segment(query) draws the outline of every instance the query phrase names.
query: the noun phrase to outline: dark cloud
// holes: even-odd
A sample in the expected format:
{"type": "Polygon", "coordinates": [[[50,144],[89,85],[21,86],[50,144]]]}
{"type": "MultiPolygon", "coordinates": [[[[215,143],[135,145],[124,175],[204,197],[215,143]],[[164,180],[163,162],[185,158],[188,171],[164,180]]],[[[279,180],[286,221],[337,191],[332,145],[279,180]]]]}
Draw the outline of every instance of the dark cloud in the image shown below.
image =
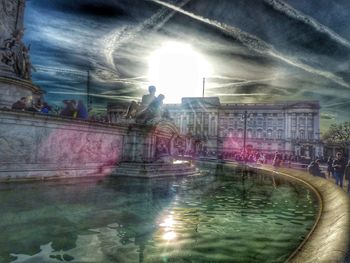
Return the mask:
{"type": "Polygon", "coordinates": [[[77,12],[79,12],[83,14],[96,16],[101,17],[111,17],[115,18],[117,17],[126,16],[127,12],[121,8],[119,7],[108,4],[96,3],[91,3],[93,4],[86,3],[88,4],[84,4],[80,5],[77,9],[77,12]]]}

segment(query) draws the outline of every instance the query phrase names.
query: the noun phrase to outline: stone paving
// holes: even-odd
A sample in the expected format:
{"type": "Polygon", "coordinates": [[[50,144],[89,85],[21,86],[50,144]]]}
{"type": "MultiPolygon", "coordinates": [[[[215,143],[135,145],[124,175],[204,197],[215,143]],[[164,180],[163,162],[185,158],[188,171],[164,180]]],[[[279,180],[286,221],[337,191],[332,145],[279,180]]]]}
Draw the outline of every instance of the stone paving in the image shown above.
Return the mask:
{"type": "Polygon", "coordinates": [[[333,179],[325,179],[313,176],[304,171],[287,168],[274,168],[268,165],[264,165],[257,168],[266,171],[270,171],[301,180],[315,190],[321,201],[321,212],[317,223],[309,236],[298,250],[291,257],[288,261],[294,263],[309,263],[313,262],[322,263],[348,263],[349,258],[350,238],[350,197],[346,192],[347,183],[343,190],[334,184],[333,179]]]}

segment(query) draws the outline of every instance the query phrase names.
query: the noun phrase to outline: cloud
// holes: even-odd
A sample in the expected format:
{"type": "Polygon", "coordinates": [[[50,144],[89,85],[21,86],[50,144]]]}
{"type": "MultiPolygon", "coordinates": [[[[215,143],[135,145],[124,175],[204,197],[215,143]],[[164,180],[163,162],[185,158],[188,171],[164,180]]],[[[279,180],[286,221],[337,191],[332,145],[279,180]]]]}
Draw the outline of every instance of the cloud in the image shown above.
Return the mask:
{"type": "Polygon", "coordinates": [[[285,14],[291,18],[295,19],[304,23],[308,25],[317,31],[321,33],[327,34],[331,39],[344,46],[348,48],[350,48],[350,42],[335,32],[333,30],[322,24],[315,19],[310,16],[308,16],[284,2],[279,0],[264,0],[264,2],[268,4],[274,8],[276,10],[285,14]]]}
{"type": "Polygon", "coordinates": [[[178,7],[168,3],[162,1],[156,0],[151,0],[151,1],[174,10],[180,13],[207,24],[213,26],[218,29],[240,41],[242,44],[256,52],[266,55],[268,55],[272,57],[310,73],[318,75],[331,80],[336,83],[342,86],[350,88],[350,85],[341,78],[335,75],[331,72],[324,71],[324,70],[315,68],[300,61],[298,58],[294,57],[287,56],[278,51],[271,45],[262,40],[257,37],[247,33],[235,27],[213,20],[206,18],[184,10],[178,7]]]}

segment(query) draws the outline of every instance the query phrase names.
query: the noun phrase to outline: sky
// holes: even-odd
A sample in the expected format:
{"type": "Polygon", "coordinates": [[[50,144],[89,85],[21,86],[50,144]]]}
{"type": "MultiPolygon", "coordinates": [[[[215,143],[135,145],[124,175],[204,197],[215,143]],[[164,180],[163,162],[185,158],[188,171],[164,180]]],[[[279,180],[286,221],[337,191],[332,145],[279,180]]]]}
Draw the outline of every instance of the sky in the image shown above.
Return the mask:
{"type": "Polygon", "coordinates": [[[205,78],[205,96],[218,96],[223,103],[245,103],[276,102],[294,100],[319,100],[321,104],[321,123],[323,128],[336,121],[348,121],[350,110],[350,13],[350,1],[343,0],[168,0],[27,0],[25,18],[25,44],[31,44],[31,59],[36,70],[33,74],[33,81],[45,91],[45,98],[49,103],[59,105],[63,99],[86,99],[88,85],[92,99],[92,106],[97,109],[105,109],[108,102],[137,100],[146,93],[148,85],[156,85],[158,93],[164,94],[168,103],[180,102],[181,96],[202,96],[203,78],[205,78]]]}

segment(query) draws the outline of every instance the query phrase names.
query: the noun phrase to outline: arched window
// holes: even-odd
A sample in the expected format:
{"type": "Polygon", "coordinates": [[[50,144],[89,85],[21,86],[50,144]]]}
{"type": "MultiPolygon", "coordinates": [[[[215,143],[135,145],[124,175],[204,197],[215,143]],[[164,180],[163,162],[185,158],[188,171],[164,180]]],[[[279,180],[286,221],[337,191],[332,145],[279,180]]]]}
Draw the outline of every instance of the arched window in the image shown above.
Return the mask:
{"type": "Polygon", "coordinates": [[[262,138],[262,131],[263,130],[259,129],[257,131],[257,138],[260,138],[258,139],[262,138]]]}
{"type": "Polygon", "coordinates": [[[282,139],[283,137],[283,130],[278,130],[277,133],[277,137],[278,139],[282,139]]]}
{"type": "Polygon", "coordinates": [[[268,130],[267,131],[267,137],[268,139],[272,139],[272,130],[270,129],[268,130]]]}
{"type": "Polygon", "coordinates": [[[247,131],[247,136],[248,138],[252,138],[252,131],[253,130],[249,129],[247,131]]]}
{"type": "Polygon", "coordinates": [[[243,133],[242,129],[239,129],[238,132],[238,137],[241,138],[243,137],[243,133]]]}

